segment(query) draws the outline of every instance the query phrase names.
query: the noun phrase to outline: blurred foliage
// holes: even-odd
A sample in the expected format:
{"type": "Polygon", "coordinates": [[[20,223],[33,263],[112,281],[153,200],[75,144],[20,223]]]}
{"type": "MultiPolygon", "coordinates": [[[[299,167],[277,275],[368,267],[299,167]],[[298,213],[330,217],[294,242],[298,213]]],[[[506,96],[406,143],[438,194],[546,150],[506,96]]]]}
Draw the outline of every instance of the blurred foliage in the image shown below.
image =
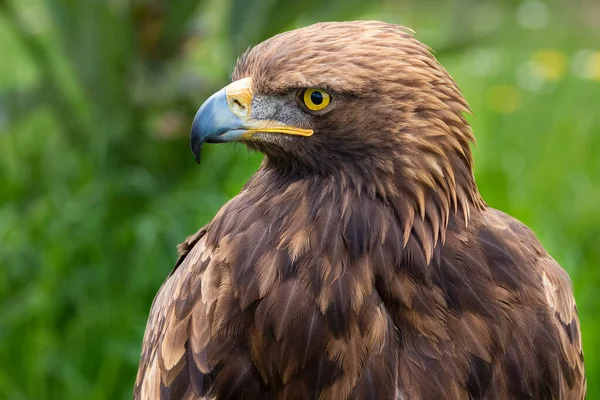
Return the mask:
{"type": "Polygon", "coordinates": [[[47,0],[0,0],[0,365],[0,399],[130,399],[150,301],[175,262],[175,245],[208,221],[258,167],[261,157],[234,146],[208,146],[202,166],[196,166],[188,148],[188,130],[197,108],[208,95],[225,84],[238,52],[278,32],[322,20],[380,19],[413,27],[420,39],[429,44],[462,88],[475,113],[471,119],[477,138],[476,173],[480,189],[490,205],[514,215],[532,227],[553,256],[569,271],[574,283],[581,317],[590,398],[600,398],[600,344],[594,340],[600,333],[600,299],[595,292],[600,285],[600,47],[600,5],[594,0],[568,2],[463,0],[454,2],[373,0],[291,2],[283,0],[113,0],[101,1],[47,0]]]}

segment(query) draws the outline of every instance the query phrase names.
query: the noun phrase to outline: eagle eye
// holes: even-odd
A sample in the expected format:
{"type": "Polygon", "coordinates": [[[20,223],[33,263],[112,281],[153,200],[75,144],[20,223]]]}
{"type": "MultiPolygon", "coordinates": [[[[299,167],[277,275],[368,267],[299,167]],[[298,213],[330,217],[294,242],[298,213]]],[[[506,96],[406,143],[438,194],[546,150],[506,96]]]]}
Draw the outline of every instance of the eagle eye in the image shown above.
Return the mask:
{"type": "Polygon", "coordinates": [[[319,111],[324,109],[330,104],[331,100],[331,96],[325,90],[313,88],[309,88],[302,91],[300,95],[302,101],[305,106],[311,111],[319,111]]]}

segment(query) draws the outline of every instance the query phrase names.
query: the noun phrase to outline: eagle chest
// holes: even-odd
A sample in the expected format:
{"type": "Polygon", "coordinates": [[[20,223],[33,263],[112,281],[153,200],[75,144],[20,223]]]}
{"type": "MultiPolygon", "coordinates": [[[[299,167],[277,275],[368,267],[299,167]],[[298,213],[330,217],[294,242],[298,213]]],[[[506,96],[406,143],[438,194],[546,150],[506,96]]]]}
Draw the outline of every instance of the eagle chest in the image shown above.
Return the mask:
{"type": "MultiPolygon", "coordinates": [[[[402,348],[409,335],[402,335],[400,327],[436,330],[435,324],[421,318],[419,312],[431,312],[443,298],[442,292],[420,293],[419,304],[412,303],[422,289],[411,275],[426,258],[417,240],[410,238],[404,246],[402,227],[396,223],[390,209],[373,205],[358,207],[359,213],[344,215],[338,201],[324,201],[314,208],[301,201],[287,203],[284,214],[272,215],[277,205],[269,204],[259,208],[254,200],[254,211],[237,214],[245,207],[232,205],[228,213],[222,214],[238,223],[228,225],[227,221],[219,221],[207,231],[206,243],[214,243],[215,250],[203,273],[202,298],[214,299],[210,323],[213,327],[212,340],[222,340],[221,344],[214,344],[220,355],[230,350],[232,357],[245,357],[259,376],[261,384],[276,390],[299,390],[309,388],[315,392],[299,398],[346,398],[354,393],[359,398],[394,398],[400,386],[399,370],[403,355],[402,348]],[[423,296],[435,296],[432,305],[423,296]]],[[[420,331],[420,346],[432,346],[420,331]]]]}

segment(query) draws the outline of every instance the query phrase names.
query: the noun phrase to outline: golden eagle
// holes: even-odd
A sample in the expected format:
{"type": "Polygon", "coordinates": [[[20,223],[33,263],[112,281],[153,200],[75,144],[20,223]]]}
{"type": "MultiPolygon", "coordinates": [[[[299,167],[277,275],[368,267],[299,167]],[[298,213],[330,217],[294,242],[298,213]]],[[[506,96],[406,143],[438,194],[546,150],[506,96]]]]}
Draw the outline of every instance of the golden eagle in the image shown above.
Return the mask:
{"type": "Polygon", "coordinates": [[[198,111],[192,127],[191,147],[198,160],[204,142],[242,141],[251,149],[265,153],[264,162],[238,195],[222,207],[211,223],[181,244],[178,263],[155,298],[146,328],[134,399],[583,399],[586,386],[579,324],[570,278],[523,223],[486,205],[479,194],[472,171],[472,130],[462,114],[470,109],[450,76],[428,50],[404,28],[384,22],[321,23],[275,36],[241,55],[229,85],[209,98],[198,111]]]}

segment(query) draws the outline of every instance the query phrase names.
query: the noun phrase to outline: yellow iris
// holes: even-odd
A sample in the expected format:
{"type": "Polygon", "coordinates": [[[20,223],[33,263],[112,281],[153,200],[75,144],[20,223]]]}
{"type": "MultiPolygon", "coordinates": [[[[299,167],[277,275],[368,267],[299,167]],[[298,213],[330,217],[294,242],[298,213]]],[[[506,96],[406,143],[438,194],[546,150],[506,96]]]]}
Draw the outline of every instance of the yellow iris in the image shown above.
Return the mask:
{"type": "Polygon", "coordinates": [[[303,101],[305,105],[309,110],[314,111],[318,111],[323,109],[330,104],[331,98],[328,93],[321,89],[314,89],[310,88],[305,90],[302,96],[303,101]]]}

